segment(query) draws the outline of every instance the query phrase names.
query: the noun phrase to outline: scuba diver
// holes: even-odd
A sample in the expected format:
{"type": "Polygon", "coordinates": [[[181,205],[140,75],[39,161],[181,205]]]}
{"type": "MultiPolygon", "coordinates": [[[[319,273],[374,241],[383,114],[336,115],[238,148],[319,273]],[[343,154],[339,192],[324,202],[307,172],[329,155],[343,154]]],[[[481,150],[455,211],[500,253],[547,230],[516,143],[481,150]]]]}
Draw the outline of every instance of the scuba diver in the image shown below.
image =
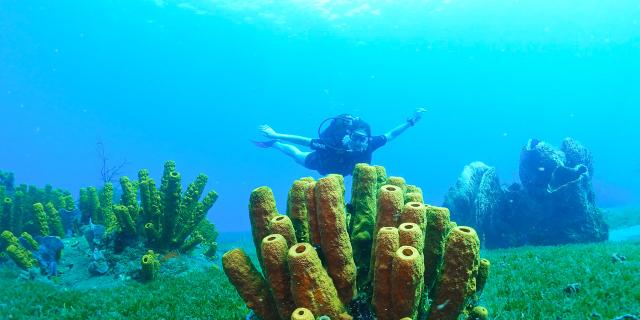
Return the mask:
{"type": "Polygon", "coordinates": [[[315,139],[296,135],[278,133],[268,125],[262,125],[258,128],[262,135],[272,140],[262,142],[252,141],[256,146],[264,148],[275,148],[293,159],[299,164],[309,169],[318,171],[322,175],[332,174],[351,175],[357,163],[371,163],[373,152],[398,136],[409,128],[415,125],[421,118],[426,109],[419,107],[409,119],[383,135],[372,136],[370,126],[360,118],[347,114],[343,114],[326,119],[321,123],[318,129],[319,138],[315,139]],[[313,151],[302,151],[293,144],[308,147],[313,151]],[[330,125],[322,129],[328,121],[330,125]]]}

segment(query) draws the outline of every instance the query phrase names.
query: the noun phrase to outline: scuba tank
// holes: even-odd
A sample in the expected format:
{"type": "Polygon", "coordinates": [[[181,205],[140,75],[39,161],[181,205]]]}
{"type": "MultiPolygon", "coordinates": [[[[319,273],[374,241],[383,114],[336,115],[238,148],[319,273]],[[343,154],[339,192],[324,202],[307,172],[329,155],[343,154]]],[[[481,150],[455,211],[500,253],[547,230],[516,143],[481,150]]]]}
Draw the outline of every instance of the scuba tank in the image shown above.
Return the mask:
{"type": "Polygon", "coordinates": [[[347,114],[340,114],[340,115],[323,120],[318,127],[318,135],[320,140],[330,148],[339,151],[346,151],[343,145],[343,139],[346,135],[350,135],[354,131],[361,129],[365,130],[368,136],[371,136],[370,125],[358,117],[347,114]],[[329,125],[325,127],[326,122],[329,122],[329,125]]]}

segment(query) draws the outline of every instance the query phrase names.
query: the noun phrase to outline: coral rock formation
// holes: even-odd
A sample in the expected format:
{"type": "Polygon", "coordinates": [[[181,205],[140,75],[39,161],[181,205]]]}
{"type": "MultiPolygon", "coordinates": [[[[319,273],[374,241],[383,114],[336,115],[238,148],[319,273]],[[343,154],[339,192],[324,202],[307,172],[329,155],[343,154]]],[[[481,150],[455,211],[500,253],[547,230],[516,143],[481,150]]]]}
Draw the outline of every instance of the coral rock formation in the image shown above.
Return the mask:
{"type": "Polygon", "coordinates": [[[591,153],[577,141],[567,137],[559,150],[540,140],[531,139],[522,149],[519,168],[521,184],[516,183],[505,189],[501,185],[495,169],[480,162],[473,163],[465,167],[456,184],[446,195],[444,206],[450,208],[455,220],[476,228],[486,247],[506,247],[526,245],[547,245],[584,242],[603,241],[608,238],[608,228],[604,221],[601,210],[596,206],[594,193],[591,183],[594,171],[591,153]]]}

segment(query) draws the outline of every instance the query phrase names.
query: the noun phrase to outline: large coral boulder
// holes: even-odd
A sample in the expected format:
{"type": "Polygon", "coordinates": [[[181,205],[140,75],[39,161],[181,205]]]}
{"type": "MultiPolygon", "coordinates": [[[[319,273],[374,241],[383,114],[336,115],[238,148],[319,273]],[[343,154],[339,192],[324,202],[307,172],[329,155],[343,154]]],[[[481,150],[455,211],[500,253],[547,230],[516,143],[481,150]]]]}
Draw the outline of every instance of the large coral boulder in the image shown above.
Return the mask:
{"type": "Polygon", "coordinates": [[[498,175],[495,168],[489,166],[482,162],[473,162],[465,167],[455,186],[451,188],[445,198],[444,207],[449,208],[455,217],[455,221],[464,225],[475,226],[481,239],[487,236],[486,232],[490,229],[494,227],[494,222],[504,210],[504,192],[501,187],[498,175]]]}
{"type": "Polygon", "coordinates": [[[476,162],[466,166],[455,186],[451,188],[445,198],[445,206],[451,209],[452,217],[476,228],[487,247],[504,247],[526,245],[547,245],[571,243],[603,241],[608,238],[608,228],[603,219],[601,210],[597,207],[591,182],[594,170],[591,153],[577,141],[567,137],[559,150],[540,140],[531,139],[524,147],[521,153],[519,169],[521,184],[516,183],[505,189],[501,187],[495,169],[484,164],[476,162]]]}

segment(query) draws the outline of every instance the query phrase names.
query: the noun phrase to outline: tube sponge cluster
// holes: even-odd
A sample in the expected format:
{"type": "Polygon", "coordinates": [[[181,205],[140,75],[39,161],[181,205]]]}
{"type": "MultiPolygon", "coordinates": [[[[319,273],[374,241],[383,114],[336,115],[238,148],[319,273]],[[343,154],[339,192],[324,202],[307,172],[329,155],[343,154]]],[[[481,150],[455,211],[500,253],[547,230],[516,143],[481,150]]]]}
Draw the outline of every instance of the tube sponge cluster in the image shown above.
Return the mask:
{"type": "Polygon", "coordinates": [[[216,191],[210,191],[203,196],[208,177],[200,173],[183,193],[180,174],[175,167],[175,162],[167,161],[164,166],[164,170],[159,188],[146,169],[139,170],[137,181],[132,181],[126,176],[120,178],[122,193],[119,203],[115,203],[112,184],[108,182],[100,192],[94,186],[80,190],[80,207],[83,219],[104,225],[107,232],[125,243],[140,239],[145,240],[148,247],[161,252],[177,250],[183,252],[189,251],[201,243],[206,243],[210,248],[215,247],[215,239],[217,233],[211,224],[206,221],[205,216],[218,198],[216,191]],[[138,192],[141,197],[138,202],[138,192]]]}
{"type": "MultiPolygon", "coordinates": [[[[24,270],[27,270],[38,265],[37,261],[34,257],[29,249],[24,247],[16,236],[12,232],[5,230],[0,235],[0,252],[6,251],[7,255],[14,261],[17,266],[24,270]]],[[[37,250],[38,245],[31,235],[25,232],[20,237],[25,240],[25,245],[32,246],[32,249],[37,250]]]]}
{"type": "Polygon", "coordinates": [[[449,210],[424,204],[422,190],[398,177],[387,177],[385,168],[360,163],[355,168],[350,207],[346,205],[343,176],[330,175],[316,181],[306,178],[295,181],[289,193],[286,216],[278,213],[272,189],[260,187],[252,191],[249,201],[249,216],[260,267],[254,266],[242,249],[234,249],[222,255],[224,271],[240,295],[259,318],[264,320],[307,319],[350,319],[354,318],[399,319],[456,319],[469,316],[483,309],[477,302],[489,275],[488,260],[480,260],[478,236],[472,228],[457,225],[449,220],[449,210]]]}
{"type": "Polygon", "coordinates": [[[16,234],[26,232],[35,236],[56,236],[63,237],[65,233],[59,212],[63,210],[70,212],[75,209],[75,203],[73,198],[69,192],[59,189],[55,189],[51,186],[47,185],[43,188],[39,188],[31,185],[29,186],[23,184],[13,187],[13,176],[11,176],[11,184],[0,185],[0,231],[8,230],[16,234]]]}

